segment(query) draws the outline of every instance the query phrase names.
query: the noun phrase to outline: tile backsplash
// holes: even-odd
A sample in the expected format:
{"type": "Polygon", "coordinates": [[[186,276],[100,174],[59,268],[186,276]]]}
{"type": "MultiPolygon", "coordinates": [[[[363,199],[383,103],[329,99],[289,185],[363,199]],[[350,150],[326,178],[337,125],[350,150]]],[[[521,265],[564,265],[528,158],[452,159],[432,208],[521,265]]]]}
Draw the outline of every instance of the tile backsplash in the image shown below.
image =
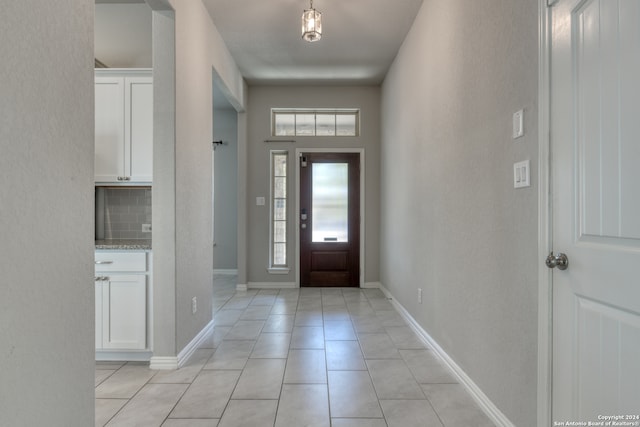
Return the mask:
{"type": "Polygon", "coordinates": [[[96,240],[111,239],[151,239],[151,233],[142,231],[143,224],[151,224],[152,217],[151,196],[151,187],[142,187],[130,188],[120,187],[116,188],[104,187],[96,187],[96,240]]]}

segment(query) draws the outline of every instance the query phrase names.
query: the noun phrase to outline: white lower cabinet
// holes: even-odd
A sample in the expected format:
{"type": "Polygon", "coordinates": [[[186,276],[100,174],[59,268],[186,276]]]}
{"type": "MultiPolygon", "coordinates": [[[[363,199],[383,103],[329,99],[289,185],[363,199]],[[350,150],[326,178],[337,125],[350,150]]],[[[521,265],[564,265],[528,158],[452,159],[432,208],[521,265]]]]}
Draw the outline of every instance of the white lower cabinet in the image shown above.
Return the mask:
{"type": "Polygon", "coordinates": [[[96,282],[96,348],[111,349],[146,349],[146,275],[123,275],[115,274],[108,276],[99,276],[96,282]]]}
{"type": "Polygon", "coordinates": [[[124,357],[127,351],[145,350],[149,348],[147,337],[148,300],[150,281],[149,269],[147,259],[148,253],[134,252],[106,252],[96,252],[95,293],[95,336],[96,354],[115,356],[119,354],[124,357]]]}

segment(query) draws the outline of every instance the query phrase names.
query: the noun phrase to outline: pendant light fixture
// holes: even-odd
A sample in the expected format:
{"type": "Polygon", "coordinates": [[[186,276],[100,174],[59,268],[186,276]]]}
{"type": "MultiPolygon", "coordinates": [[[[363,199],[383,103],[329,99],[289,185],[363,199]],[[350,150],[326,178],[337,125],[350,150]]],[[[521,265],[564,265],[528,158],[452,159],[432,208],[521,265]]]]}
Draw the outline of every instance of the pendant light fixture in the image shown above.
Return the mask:
{"type": "Polygon", "coordinates": [[[302,16],[302,38],[309,42],[313,42],[321,39],[322,33],[322,28],[321,13],[313,8],[313,0],[310,0],[310,9],[305,9],[302,16]]]}

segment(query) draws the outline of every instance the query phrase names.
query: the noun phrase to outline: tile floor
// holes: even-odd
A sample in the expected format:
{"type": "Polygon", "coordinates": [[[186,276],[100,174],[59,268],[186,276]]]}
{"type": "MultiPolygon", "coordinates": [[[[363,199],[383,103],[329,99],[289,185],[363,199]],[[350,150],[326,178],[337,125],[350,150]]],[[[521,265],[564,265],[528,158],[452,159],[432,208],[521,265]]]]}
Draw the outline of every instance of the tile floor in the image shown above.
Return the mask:
{"type": "Polygon", "coordinates": [[[353,289],[250,290],[246,292],[235,292],[233,278],[217,277],[215,327],[213,334],[184,367],[176,371],[152,371],[147,364],[131,363],[97,362],[95,374],[96,426],[230,427],[235,426],[277,427],[330,426],[339,427],[494,426],[464,389],[407,325],[381,291],[353,289]]]}

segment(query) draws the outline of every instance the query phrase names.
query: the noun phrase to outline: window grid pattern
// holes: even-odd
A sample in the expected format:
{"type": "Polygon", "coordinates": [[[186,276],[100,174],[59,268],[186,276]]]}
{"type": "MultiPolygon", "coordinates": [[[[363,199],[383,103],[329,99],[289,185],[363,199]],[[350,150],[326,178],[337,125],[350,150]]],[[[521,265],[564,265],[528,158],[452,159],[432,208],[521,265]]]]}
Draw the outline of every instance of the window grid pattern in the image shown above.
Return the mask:
{"type": "Polygon", "coordinates": [[[324,110],[272,109],[272,136],[359,136],[359,109],[324,110]]]}
{"type": "Polygon", "coordinates": [[[271,151],[271,193],[272,197],[271,206],[272,213],[271,236],[271,267],[287,267],[287,173],[288,153],[285,151],[271,151]]]}

